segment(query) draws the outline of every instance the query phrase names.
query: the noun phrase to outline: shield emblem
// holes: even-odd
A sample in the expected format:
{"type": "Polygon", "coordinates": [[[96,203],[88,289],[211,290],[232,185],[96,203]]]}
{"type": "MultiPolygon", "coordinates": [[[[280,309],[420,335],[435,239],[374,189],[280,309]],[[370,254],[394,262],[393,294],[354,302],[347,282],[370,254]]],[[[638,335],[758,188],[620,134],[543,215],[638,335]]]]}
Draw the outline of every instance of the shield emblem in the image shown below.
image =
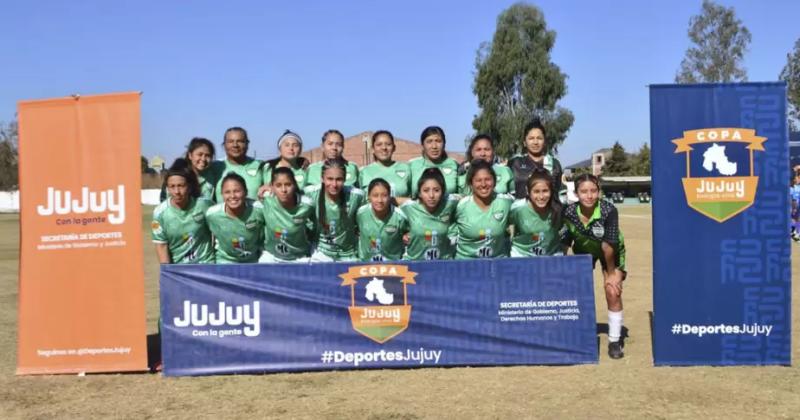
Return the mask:
{"type": "Polygon", "coordinates": [[[349,286],[351,290],[351,304],[348,310],[354,330],[377,343],[383,344],[406,330],[410,321],[412,307],[408,302],[408,285],[416,284],[413,277],[418,273],[408,271],[408,267],[404,265],[377,264],[350,267],[348,272],[339,275],[343,280],[340,286],[349,286]],[[357,304],[356,295],[358,290],[360,299],[363,291],[363,300],[367,304],[357,304]],[[392,294],[391,282],[398,286],[392,294]]]}
{"type": "Polygon", "coordinates": [[[686,176],[682,180],[688,206],[707,217],[720,223],[725,222],[750,207],[754,202],[759,178],[754,173],[754,152],[765,151],[763,144],[768,138],[755,135],[755,130],[742,128],[706,128],[702,129],[684,131],[683,138],[671,140],[677,146],[674,153],[685,153],[686,165],[686,176]]]}

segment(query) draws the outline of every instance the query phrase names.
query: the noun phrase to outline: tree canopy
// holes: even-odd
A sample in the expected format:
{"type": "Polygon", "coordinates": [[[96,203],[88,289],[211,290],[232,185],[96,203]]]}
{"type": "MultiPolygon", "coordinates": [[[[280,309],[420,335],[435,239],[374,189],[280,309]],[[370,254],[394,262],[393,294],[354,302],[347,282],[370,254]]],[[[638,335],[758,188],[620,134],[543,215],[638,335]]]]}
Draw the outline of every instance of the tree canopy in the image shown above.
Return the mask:
{"type": "Polygon", "coordinates": [[[747,73],[742,63],[745,54],[751,41],[751,35],[740,19],[736,17],[733,7],[727,8],[717,4],[710,0],[704,0],[702,6],[701,13],[692,17],[689,23],[688,35],[692,44],[687,50],[675,79],[676,83],[734,82],[747,81],[747,73]]]}
{"type": "Polygon", "coordinates": [[[497,20],[497,26],[491,43],[483,43],[477,53],[475,77],[473,91],[477,97],[480,111],[473,121],[473,127],[477,132],[489,134],[494,138],[496,154],[507,158],[520,148],[522,144],[524,126],[534,118],[539,118],[546,128],[548,145],[553,149],[563,142],[575,118],[570,111],[558,106],[558,101],[567,93],[566,76],[557,65],[551,62],[550,53],[555,43],[556,32],[547,28],[544,16],[540,9],[531,5],[517,3],[501,13],[497,20]]]}

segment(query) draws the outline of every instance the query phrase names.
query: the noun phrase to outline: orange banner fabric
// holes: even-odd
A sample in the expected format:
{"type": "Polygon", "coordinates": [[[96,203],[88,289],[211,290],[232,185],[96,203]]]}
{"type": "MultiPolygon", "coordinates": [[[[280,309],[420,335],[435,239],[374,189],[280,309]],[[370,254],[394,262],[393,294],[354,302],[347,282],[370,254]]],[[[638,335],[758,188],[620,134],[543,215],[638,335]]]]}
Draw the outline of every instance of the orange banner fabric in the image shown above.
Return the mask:
{"type": "Polygon", "coordinates": [[[19,134],[20,216],[20,267],[17,374],[38,374],[145,370],[147,366],[146,331],[140,192],[140,93],[125,93],[19,102],[18,107],[19,134]]]}

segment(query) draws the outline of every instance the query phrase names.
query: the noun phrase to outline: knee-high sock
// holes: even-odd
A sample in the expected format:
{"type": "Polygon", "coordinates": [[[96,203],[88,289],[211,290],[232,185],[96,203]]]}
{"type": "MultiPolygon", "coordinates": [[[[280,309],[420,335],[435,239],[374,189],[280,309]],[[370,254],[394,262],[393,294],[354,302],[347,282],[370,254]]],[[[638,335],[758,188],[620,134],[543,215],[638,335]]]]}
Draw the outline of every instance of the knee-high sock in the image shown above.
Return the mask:
{"type": "Polygon", "coordinates": [[[612,311],[608,311],[608,324],[609,328],[608,337],[609,342],[615,342],[619,341],[621,335],[621,331],[623,323],[623,311],[616,312],[612,311]]]}

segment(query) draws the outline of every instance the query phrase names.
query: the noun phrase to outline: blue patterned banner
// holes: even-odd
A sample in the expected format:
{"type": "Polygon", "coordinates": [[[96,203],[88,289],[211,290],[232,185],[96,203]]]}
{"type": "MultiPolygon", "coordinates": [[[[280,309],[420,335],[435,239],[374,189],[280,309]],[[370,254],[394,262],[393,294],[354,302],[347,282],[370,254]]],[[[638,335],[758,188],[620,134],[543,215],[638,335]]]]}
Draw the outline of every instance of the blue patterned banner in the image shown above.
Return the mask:
{"type": "Polygon", "coordinates": [[[372,264],[182,265],[161,265],[162,356],[165,376],[318,370],[439,366],[597,363],[598,357],[591,261],[589,256],[572,256],[468,261],[449,261],[372,264]]]}
{"type": "Polygon", "coordinates": [[[657,85],[650,88],[653,200],[654,330],[654,360],[656,365],[691,365],[790,364],[791,343],[790,312],[791,282],[789,223],[789,181],[790,177],[786,109],[786,87],[784,83],[745,83],[740,84],[682,85],[657,85]]]}

